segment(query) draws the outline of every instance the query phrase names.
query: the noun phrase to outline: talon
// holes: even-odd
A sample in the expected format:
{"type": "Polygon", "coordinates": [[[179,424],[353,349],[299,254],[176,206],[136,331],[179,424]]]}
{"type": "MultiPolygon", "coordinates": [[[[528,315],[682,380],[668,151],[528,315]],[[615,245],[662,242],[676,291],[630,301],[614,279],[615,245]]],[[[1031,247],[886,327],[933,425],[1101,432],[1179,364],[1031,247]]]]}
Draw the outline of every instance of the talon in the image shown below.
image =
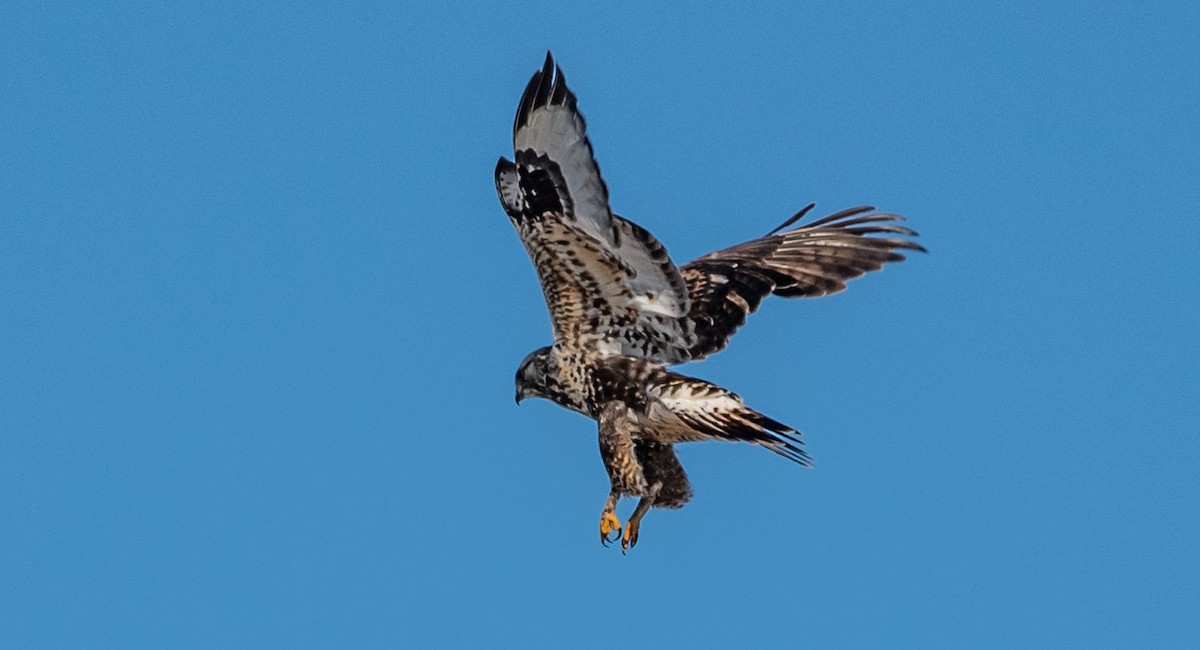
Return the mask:
{"type": "Polygon", "coordinates": [[[621,529],[619,519],[611,512],[603,512],[600,523],[600,536],[602,545],[608,547],[610,543],[614,542],[621,537],[621,529]],[[609,536],[615,533],[611,539],[609,536]]]}
{"type": "Polygon", "coordinates": [[[623,554],[633,547],[637,544],[640,525],[640,521],[631,520],[626,524],[621,537],[623,554]]]}

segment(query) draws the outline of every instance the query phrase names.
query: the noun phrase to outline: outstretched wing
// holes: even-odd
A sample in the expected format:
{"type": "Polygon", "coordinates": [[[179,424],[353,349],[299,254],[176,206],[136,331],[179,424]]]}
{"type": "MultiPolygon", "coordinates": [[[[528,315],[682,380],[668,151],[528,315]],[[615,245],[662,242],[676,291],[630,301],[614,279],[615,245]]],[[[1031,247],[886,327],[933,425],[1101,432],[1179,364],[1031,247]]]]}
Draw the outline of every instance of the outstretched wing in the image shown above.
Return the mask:
{"type": "Polygon", "coordinates": [[[594,348],[606,353],[645,355],[651,349],[679,350],[693,343],[685,318],[691,306],[683,278],[663,247],[648,231],[611,213],[607,191],[586,134],[586,124],[562,73],[548,53],[543,69],[534,74],[521,99],[514,123],[515,162],[501,158],[496,167],[497,192],[538,272],[550,313],[556,341],[576,349],[594,348]]]}
{"type": "MultiPolygon", "coordinates": [[[[797,228],[780,232],[800,219],[812,208],[811,204],[766,236],[700,257],[680,268],[689,289],[691,306],[687,317],[695,334],[694,344],[687,352],[687,359],[698,359],[723,349],[732,335],[758,307],[762,299],[771,294],[786,297],[819,297],[843,291],[847,281],[882,267],[885,263],[904,261],[903,250],[926,251],[923,247],[904,237],[916,237],[916,232],[896,224],[904,218],[890,214],[869,214],[875,208],[859,207],[845,210],[797,228]]],[[[663,359],[672,362],[686,359],[674,359],[665,354],[663,359]]]]}

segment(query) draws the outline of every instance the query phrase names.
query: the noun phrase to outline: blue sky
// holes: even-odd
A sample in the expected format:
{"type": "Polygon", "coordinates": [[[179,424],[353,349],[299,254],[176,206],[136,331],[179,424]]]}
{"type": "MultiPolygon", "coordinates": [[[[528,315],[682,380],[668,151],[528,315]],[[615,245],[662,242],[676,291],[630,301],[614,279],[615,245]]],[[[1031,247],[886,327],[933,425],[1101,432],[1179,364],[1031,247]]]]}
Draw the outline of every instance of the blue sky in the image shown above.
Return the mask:
{"type": "Polygon", "coordinates": [[[1003,8],[866,3],[771,8],[739,2],[702,10],[537,3],[398,8],[388,3],[342,7],[9,6],[0,43],[0,647],[639,647],[658,643],[774,647],[1187,647],[1200,635],[1200,342],[1194,221],[1200,198],[1200,13],[1191,2],[1125,7],[1053,2],[1003,8]],[[508,152],[516,99],[550,48],[578,93],[616,209],[656,233],[679,261],[759,235],[811,200],[821,214],[866,202],[907,216],[931,253],[854,282],[846,293],[814,301],[769,301],[724,353],[683,371],[730,387],[765,412],[802,429],[817,466],[808,472],[752,446],[690,445],[680,451],[697,493],[685,510],[651,512],[630,555],[600,547],[595,528],[607,489],[591,422],[541,400],[513,406],[512,374],[524,354],[550,340],[548,323],[532,269],[493,194],[492,165],[508,152]]]}

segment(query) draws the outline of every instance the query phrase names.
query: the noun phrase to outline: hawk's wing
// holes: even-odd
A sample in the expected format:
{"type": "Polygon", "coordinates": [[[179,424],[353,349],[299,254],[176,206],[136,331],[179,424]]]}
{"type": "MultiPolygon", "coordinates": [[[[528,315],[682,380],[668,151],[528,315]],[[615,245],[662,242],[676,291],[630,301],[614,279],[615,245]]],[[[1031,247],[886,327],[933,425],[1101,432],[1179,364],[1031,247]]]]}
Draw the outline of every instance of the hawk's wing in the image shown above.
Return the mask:
{"type": "Polygon", "coordinates": [[[700,257],[680,268],[689,288],[691,303],[688,319],[695,334],[695,343],[687,352],[687,359],[674,359],[664,350],[663,359],[669,362],[702,358],[723,349],[732,335],[758,307],[762,299],[771,294],[787,297],[819,297],[843,291],[847,281],[882,267],[885,263],[903,261],[901,250],[924,251],[922,246],[903,237],[916,237],[916,232],[896,224],[904,218],[890,214],[868,214],[875,208],[861,207],[845,210],[797,228],[780,232],[803,217],[814,205],[809,205],[766,236],[700,257]]]}
{"type": "Polygon", "coordinates": [[[556,340],[574,348],[597,347],[607,353],[644,355],[649,349],[666,349],[678,354],[694,342],[684,317],[691,307],[685,281],[661,244],[646,230],[611,213],[606,189],[586,134],[586,125],[562,73],[548,53],[543,69],[534,74],[525,91],[514,122],[515,162],[501,158],[496,169],[497,192],[537,270],[550,312],[556,340]]]}

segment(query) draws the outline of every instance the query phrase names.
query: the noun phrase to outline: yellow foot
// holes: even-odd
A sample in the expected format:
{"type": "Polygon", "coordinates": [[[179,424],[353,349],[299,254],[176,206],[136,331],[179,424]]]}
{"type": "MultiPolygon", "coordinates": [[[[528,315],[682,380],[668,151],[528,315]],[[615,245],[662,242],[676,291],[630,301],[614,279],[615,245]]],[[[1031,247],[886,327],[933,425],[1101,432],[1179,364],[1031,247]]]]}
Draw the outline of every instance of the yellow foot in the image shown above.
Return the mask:
{"type": "Polygon", "coordinates": [[[626,525],[623,531],[622,538],[622,552],[624,553],[637,544],[640,525],[640,521],[630,520],[626,525]]]}
{"type": "Polygon", "coordinates": [[[614,533],[619,537],[621,532],[620,522],[613,512],[607,511],[602,514],[600,522],[600,535],[602,544],[606,547],[612,542],[616,541],[617,537],[610,538],[610,535],[614,533]]]}

